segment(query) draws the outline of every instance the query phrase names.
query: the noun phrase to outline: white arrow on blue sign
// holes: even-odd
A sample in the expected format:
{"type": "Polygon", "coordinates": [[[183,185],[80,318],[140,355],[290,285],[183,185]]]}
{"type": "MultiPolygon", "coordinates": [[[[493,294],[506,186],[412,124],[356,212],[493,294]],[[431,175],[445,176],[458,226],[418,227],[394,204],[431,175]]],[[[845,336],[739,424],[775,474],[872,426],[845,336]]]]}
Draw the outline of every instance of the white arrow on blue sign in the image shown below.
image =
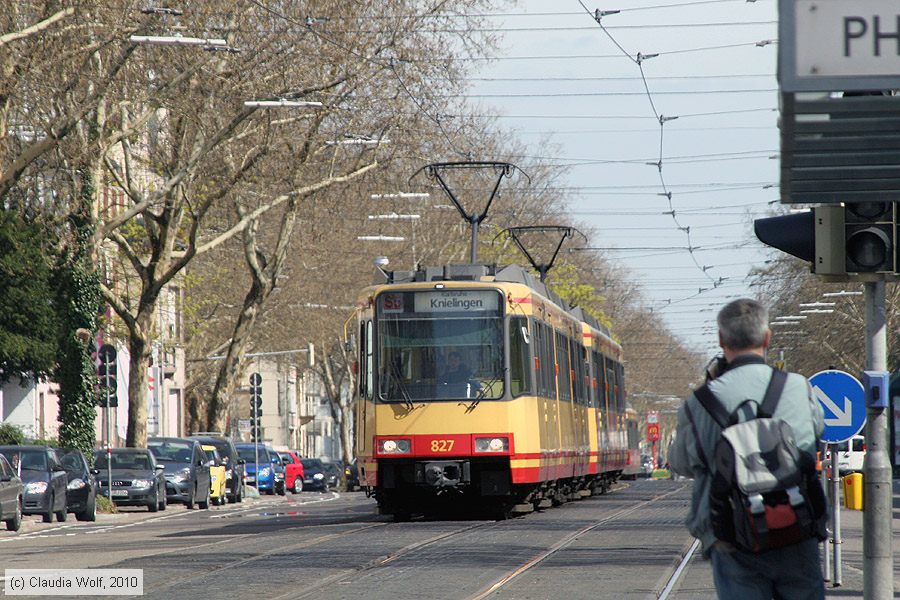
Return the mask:
{"type": "Polygon", "coordinates": [[[828,443],[836,443],[848,440],[862,430],[866,420],[865,392],[861,382],[848,373],[837,370],[826,370],[815,374],[809,380],[816,398],[824,408],[824,431],[821,439],[828,443]]]}

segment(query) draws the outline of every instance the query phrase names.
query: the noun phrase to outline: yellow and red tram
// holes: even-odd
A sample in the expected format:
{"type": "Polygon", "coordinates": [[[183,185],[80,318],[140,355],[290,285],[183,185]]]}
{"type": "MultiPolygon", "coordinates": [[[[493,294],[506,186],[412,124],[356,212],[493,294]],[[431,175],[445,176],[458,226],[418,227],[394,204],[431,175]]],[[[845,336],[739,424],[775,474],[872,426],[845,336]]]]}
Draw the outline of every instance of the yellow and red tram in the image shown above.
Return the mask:
{"type": "Polygon", "coordinates": [[[625,395],[622,350],[602,325],[579,309],[572,309],[520,266],[472,265],[429,266],[414,272],[387,273],[386,281],[363,290],[358,303],[358,381],[355,422],[360,484],[376,497],[381,512],[401,519],[413,513],[438,511],[470,501],[482,506],[489,502],[504,511],[525,511],[606,490],[631,462],[629,432],[625,395]]]}

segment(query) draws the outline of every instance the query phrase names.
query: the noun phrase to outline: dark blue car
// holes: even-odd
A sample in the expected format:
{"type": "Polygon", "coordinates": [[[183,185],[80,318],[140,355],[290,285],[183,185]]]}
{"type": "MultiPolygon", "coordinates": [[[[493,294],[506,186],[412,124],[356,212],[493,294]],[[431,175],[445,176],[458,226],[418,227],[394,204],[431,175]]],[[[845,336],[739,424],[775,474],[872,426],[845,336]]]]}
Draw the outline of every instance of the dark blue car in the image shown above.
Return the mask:
{"type": "Polygon", "coordinates": [[[0,446],[0,450],[19,477],[24,485],[23,515],[41,515],[45,523],[51,523],[54,515],[60,523],[67,519],[66,501],[68,480],[63,467],[59,462],[53,449],[42,446],[0,446]]]}

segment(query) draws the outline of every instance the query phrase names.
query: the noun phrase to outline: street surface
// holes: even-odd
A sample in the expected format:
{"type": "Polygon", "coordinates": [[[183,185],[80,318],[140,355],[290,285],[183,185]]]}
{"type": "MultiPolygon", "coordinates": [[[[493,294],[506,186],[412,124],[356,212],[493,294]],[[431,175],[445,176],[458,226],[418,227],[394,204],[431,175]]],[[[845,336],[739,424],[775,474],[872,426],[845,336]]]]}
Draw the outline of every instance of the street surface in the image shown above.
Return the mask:
{"type": "MultiPolygon", "coordinates": [[[[377,600],[427,599],[664,598],[686,600],[714,598],[708,563],[700,558],[682,524],[690,499],[691,481],[638,481],[621,483],[610,493],[505,521],[473,520],[395,522],[375,514],[375,504],[362,493],[311,493],[256,499],[206,510],[187,510],[178,504],[157,515],[126,507],[118,515],[100,515],[96,523],[74,522],[42,524],[37,517],[28,517],[20,533],[0,532],[0,563],[5,568],[114,568],[143,569],[145,598],[361,598],[377,600]]],[[[845,533],[845,587],[828,592],[829,597],[861,597],[861,552],[853,554],[848,536],[854,525],[850,518],[845,533]]]]}

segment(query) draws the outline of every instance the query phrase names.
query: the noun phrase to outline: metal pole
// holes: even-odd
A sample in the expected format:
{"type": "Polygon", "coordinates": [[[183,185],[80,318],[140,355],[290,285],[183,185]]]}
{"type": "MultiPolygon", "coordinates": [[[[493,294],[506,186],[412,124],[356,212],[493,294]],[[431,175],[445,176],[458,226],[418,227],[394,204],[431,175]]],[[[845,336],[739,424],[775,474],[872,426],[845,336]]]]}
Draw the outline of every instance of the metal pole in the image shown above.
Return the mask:
{"type": "MultiPolygon", "coordinates": [[[[864,461],[863,567],[865,600],[888,600],[893,598],[892,498],[891,468],[887,449],[889,440],[886,410],[869,406],[867,397],[867,420],[865,428],[867,450],[864,461]]],[[[887,371],[887,352],[885,290],[885,282],[865,282],[866,335],[866,370],[887,371]]]]}
{"type": "MultiPolygon", "coordinates": [[[[829,446],[827,443],[823,445],[820,463],[820,477],[822,488],[827,493],[829,489],[828,484],[828,468],[825,459],[829,446]]],[[[824,581],[831,581],[831,554],[829,551],[829,538],[823,542],[824,566],[824,581]]],[[[831,519],[828,523],[833,533],[833,514],[835,509],[833,497],[829,501],[831,513],[831,519]]]]}
{"type": "Polygon", "coordinates": [[[110,395],[110,390],[109,385],[105,385],[106,395],[106,421],[107,429],[106,433],[107,441],[107,459],[108,497],[112,502],[112,478],[111,459],[112,437],[112,419],[110,395]]]}
{"type": "Polygon", "coordinates": [[[831,468],[832,486],[832,495],[833,537],[834,575],[832,583],[833,587],[838,587],[842,585],[842,574],[841,551],[842,538],[841,537],[841,514],[839,502],[840,496],[840,483],[837,446],[832,450],[832,464],[831,468]]]}
{"type": "Polygon", "coordinates": [[[477,264],[477,247],[478,233],[479,223],[477,217],[473,217],[471,223],[471,249],[470,253],[471,257],[471,264],[477,264]]]}
{"type": "Polygon", "coordinates": [[[260,490],[259,453],[259,435],[261,431],[261,427],[259,422],[258,407],[258,400],[255,396],[253,399],[253,421],[254,425],[252,428],[252,433],[254,441],[255,459],[255,477],[256,489],[260,490]]]}

